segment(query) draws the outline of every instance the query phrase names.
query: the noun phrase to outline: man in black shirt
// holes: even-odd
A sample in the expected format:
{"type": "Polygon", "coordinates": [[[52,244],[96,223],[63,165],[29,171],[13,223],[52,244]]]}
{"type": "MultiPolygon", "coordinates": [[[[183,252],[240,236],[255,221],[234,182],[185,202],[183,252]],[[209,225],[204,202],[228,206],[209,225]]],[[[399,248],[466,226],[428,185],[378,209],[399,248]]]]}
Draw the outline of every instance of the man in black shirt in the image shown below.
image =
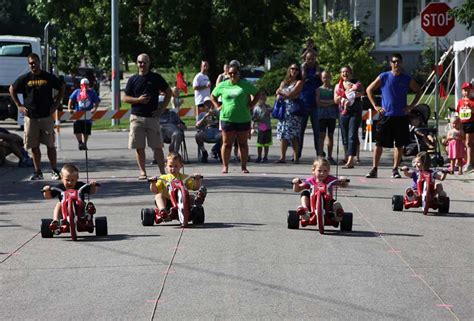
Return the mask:
{"type": "Polygon", "coordinates": [[[31,71],[21,76],[9,87],[10,94],[19,111],[25,115],[25,149],[31,149],[35,171],[30,179],[33,180],[43,179],[43,175],[41,169],[41,158],[40,143],[47,145],[47,154],[52,170],[52,179],[56,180],[60,179],[60,174],[57,168],[57,156],[56,152],[53,113],[55,112],[62,101],[65,89],[64,84],[54,75],[45,71],[41,70],[39,56],[33,53],[28,56],[28,63],[31,71]],[[59,94],[53,99],[53,89],[59,90],[59,94]],[[18,94],[23,94],[23,102],[19,101],[18,94]]]}
{"type": "Polygon", "coordinates": [[[161,75],[150,71],[150,57],[146,54],[140,54],[137,58],[138,74],[133,75],[128,81],[125,91],[124,101],[132,105],[130,120],[129,149],[136,149],[136,157],[140,173],[139,180],[147,179],[145,164],[145,151],[146,141],[154,153],[154,159],[157,160],[161,175],[165,173],[163,147],[163,140],[161,136],[159,117],[162,111],[169,104],[172,94],[171,89],[161,75]],[[159,104],[159,96],[160,92],[165,92],[164,102],[159,104]]]}

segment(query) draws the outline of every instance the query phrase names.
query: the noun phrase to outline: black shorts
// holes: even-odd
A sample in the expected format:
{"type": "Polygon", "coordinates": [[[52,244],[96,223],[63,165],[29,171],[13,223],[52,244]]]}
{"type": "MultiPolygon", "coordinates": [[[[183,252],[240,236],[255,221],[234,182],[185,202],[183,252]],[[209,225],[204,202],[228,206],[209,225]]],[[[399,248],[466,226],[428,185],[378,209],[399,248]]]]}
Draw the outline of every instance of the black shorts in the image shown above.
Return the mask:
{"type": "Polygon", "coordinates": [[[333,134],[335,130],[336,126],[336,119],[320,119],[319,122],[319,132],[322,133],[326,133],[326,130],[328,134],[333,134]]]}
{"type": "Polygon", "coordinates": [[[91,130],[92,124],[90,121],[86,120],[78,120],[73,123],[73,130],[74,134],[82,134],[91,135],[91,130]]]}
{"type": "Polygon", "coordinates": [[[468,134],[474,133],[474,122],[470,122],[468,123],[464,123],[462,124],[463,128],[463,131],[466,133],[470,133],[468,134]]]}
{"type": "Polygon", "coordinates": [[[241,123],[237,123],[231,122],[221,121],[221,129],[225,132],[234,132],[232,131],[241,132],[245,132],[250,130],[251,126],[251,122],[241,123]]]}
{"type": "Polygon", "coordinates": [[[387,148],[400,147],[408,145],[410,141],[409,126],[408,117],[406,116],[395,117],[387,116],[383,116],[377,123],[376,146],[385,147],[387,148]]]}
{"type": "Polygon", "coordinates": [[[272,132],[271,130],[267,130],[265,131],[259,131],[257,137],[257,144],[264,145],[266,145],[272,143],[272,132]]]}
{"type": "Polygon", "coordinates": [[[306,196],[307,197],[309,198],[310,196],[310,190],[303,190],[300,195],[302,197],[306,196]]]}

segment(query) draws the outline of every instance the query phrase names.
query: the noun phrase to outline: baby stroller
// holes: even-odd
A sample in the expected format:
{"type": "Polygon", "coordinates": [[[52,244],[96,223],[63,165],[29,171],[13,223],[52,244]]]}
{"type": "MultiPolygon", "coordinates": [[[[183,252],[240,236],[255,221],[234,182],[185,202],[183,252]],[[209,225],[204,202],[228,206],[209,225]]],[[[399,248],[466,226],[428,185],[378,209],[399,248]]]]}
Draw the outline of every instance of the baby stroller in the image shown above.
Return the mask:
{"type": "Polygon", "coordinates": [[[420,104],[413,108],[408,115],[410,126],[410,142],[404,149],[404,156],[417,156],[415,155],[422,151],[426,151],[430,155],[432,164],[435,167],[444,165],[444,160],[440,151],[440,144],[438,140],[438,129],[427,126],[430,114],[430,109],[428,105],[424,104],[420,104]]]}

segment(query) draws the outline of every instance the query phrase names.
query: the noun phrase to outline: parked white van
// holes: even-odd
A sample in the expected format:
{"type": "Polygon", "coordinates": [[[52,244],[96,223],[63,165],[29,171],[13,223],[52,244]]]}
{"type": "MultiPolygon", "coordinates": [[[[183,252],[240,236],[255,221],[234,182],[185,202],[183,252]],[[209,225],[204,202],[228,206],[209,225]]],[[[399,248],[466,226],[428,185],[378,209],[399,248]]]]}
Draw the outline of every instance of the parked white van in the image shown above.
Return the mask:
{"type": "Polygon", "coordinates": [[[9,93],[9,86],[21,75],[29,71],[27,56],[31,53],[35,53],[40,57],[42,56],[41,51],[41,43],[40,38],[33,37],[15,36],[3,35],[5,36],[0,36],[0,120],[11,118],[18,121],[18,113],[17,108],[11,99],[9,93]]]}

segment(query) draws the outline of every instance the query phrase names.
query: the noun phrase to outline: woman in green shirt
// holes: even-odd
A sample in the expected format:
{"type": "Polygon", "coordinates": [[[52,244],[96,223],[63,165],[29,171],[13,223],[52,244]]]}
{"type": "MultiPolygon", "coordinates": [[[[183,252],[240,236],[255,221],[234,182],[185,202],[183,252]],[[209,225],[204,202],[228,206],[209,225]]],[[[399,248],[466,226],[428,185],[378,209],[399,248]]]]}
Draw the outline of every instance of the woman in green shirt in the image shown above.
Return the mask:
{"type": "Polygon", "coordinates": [[[241,168],[242,173],[249,173],[247,168],[248,152],[248,140],[251,122],[251,110],[258,101],[259,95],[257,88],[252,84],[246,80],[240,78],[240,68],[236,65],[231,65],[228,74],[230,79],[222,82],[212,91],[211,100],[216,109],[220,109],[220,128],[222,131],[222,145],[221,150],[223,167],[222,174],[228,173],[228,169],[232,146],[236,138],[238,143],[240,152],[241,168]],[[222,105],[219,106],[218,97],[221,97],[222,105]]]}

